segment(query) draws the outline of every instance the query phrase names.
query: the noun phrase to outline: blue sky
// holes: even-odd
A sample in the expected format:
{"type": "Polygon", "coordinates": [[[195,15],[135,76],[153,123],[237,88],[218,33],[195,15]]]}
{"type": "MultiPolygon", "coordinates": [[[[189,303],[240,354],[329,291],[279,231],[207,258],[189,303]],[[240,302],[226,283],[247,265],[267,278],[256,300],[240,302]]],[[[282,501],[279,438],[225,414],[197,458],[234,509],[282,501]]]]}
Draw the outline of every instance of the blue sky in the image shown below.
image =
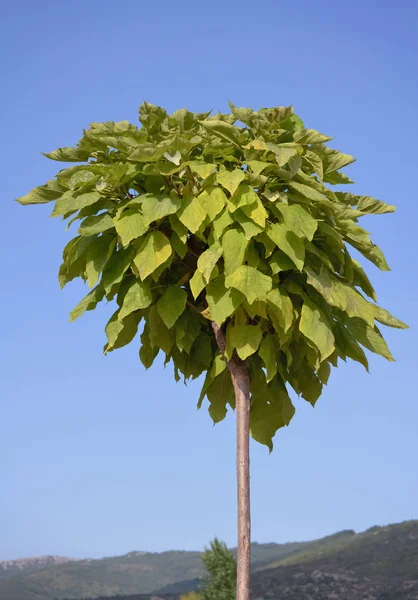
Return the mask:
{"type": "Polygon", "coordinates": [[[417,432],[418,415],[417,358],[418,282],[416,260],[418,209],[416,186],[418,3],[405,1],[395,11],[390,1],[315,2],[305,1],[156,2],[98,0],[62,2],[19,0],[3,4],[0,37],[2,87],[0,116],[2,136],[2,278],[0,466],[0,559],[46,554],[99,557],[134,550],[199,549],[215,535],[235,544],[234,417],[214,427],[205,409],[195,410],[200,383],[177,384],[161,364],[145,373],[134,344],[103,357],[104,325],[112,307],[103,307],[70,325],[67,314],[85,292],[78,282],[61,291],[56,280],[62,249],[68,237],[60,221],[49,219],[50,207],[22,207],[12,200],[53,176],[60,167],[39,154],[76,142],[89,122],[126,119],[136,122],[138,105],[145,99],[171,111],[186,106],[191,110],[226,109],[229,97],[236,105],[258,107],[292,104],[308,125],[336,138],[333,146],[356,156],[358,161],[347,170],[356,183],[354,190],[397,205],[396,214],[377,216],[364,223],[384,250],[393,272],[383,273],[369,266],[381,303],[412,326],[408,332],[386,331],[397,363],[371,357],[371,376],[357,365],[341,364],[314,410],[303,400],[296,399],[297,413],[290,427],[277,433],[273,455],[263,447],[252,444],[253,539],[262,542],[310,539],[345,528],[362,528],[418,517],[417,432]]]}

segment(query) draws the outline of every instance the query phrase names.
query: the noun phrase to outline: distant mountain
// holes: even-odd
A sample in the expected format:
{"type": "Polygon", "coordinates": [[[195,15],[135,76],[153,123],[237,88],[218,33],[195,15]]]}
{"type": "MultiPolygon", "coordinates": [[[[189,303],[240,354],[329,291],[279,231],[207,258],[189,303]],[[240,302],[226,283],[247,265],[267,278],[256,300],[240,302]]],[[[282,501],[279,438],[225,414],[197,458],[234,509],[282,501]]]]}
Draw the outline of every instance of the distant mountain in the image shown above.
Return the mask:
{"type": "MultiPolygon", "coordinates": [[[[399,524],[373,528],[359,534],[347,530],[315,541],[286,544],[253,544],[252,600],[418,600],[418,520],[399,524]]],[[[133,552],[121,557],[75,561],[47,565],[39,570],[27,572],[23,568],[19,574],[0,581],[0,600],[54,600],[90,598],[120,600],[173,600],[185,591],[197,588],[203,571],[199,552],[172,551],[161,553],[143,553],[133,552]]]]}
{"type": "Polygon", "coordinates": [[[77,560],[71,558],[59,556],[41,556],[37,557],[4,561],[0,561],[0,580],[5,579],[24,572],[25,574],[43,569],[46,567],[53,565],[58,565],[77,560]]]}

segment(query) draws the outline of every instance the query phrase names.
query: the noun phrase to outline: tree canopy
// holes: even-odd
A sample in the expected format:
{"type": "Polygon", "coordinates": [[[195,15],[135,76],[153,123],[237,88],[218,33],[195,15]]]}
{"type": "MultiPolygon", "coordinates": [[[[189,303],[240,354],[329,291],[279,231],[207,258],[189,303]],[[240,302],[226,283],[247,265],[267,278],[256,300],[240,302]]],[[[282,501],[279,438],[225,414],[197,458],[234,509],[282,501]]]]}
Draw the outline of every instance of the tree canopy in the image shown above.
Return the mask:
{"type": "Polygon", "coordinates": [[[64,147],[44,155],[50,159],[79,165],[65,167],[51,180],[17,200],[23,205],[56,202],[51,216],[66,219],[69,227],[78,222],[78,233],[65,247],[58,278],[62,287],[77,277],[82,278],[91,290],[71,312],[72,321],[104,300],[116,300],[116,309],[106,326],[105,354],[128,344],[140,333],[139,358],[148,369],[160,351],[173,366],[175,379],[193,379],[206,374],[198,405],[207,397],[211,416],[215,423],[225,418],[228,406],[234,408],[234,391],[224,358],[213,335],[212,322],[221,327],[226,337],[226,359],[235,354],[249,366],[251,393],[251,435],[271,449],[276,430],[290,423],[295,411],[289,395],[290,388],[314,406],[338,360],[353,359],[369,369],[364,348],[393,361],[392,355],[381,333],[380,325],[403,328],[407,326],[378,305],[375,291],[362,265],[354,256],[352,249],[382,270],[390,270],[383,254],[358,221],[365,215],[391,213],[395,207],[370,197],[338,190],[353,182],[340,170],[355,159],[326,145],[332,138],[306,127],[290,106],[255,110],[232,106],[229,114],[192,113],[185,109],[169,114],[162,108],[145,102],[139,109],[139,127],[126,121],[91,124],[75,147],[64,147]]]}

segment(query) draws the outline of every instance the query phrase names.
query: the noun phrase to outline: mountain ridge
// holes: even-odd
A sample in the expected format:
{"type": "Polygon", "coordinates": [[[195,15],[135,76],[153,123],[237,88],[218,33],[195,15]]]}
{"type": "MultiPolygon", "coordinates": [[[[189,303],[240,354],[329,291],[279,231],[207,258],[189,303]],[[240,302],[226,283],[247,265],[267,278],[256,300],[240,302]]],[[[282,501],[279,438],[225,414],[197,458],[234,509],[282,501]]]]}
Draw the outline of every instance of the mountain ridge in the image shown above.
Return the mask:
{"type": "MultiPolygon", "coordinates": [[[[415,590],[418,586],[418,521],[409,521],[398,524],[370,528],[360,534],[348,529],[317,540],[281,544],[253,544],[253,586],[254,600],[273,597],[269,594],[277,591],[277,597],[293,600],[317,599],[313,592],[318,588],[321,594],[327,594],[327,585],[334,594],[341,588],[352,589],[348,600],[363,600],[362,594],[369,593],[369,588],[381,594],[391,587],[395,590],[391,596],[375,596],[379,600],[388,600],[406,598],[415,600],[415,590]],[[402,591],[402,584],[410,582],[410,590],[402,591]],[[299,596],[292,595],[292,588],[296,589],[299,596]]],[[[18,574],[0,580],[0,599],[5,600],[72,600],[137,595],[140,600],[155,597],[175,598],[186,591],[198,588],[199,580],[204,574],[200,551],[177,551],[157,553],[134,551],[118,557],[106,557],[102,559],[81,559],[50,565],[28,572],[20,570],[18,574]]],[[[331,596],[339,599],[345,596],[331,596]]],[[[329,597],[324,595],[320,599],[329,597]]]]}

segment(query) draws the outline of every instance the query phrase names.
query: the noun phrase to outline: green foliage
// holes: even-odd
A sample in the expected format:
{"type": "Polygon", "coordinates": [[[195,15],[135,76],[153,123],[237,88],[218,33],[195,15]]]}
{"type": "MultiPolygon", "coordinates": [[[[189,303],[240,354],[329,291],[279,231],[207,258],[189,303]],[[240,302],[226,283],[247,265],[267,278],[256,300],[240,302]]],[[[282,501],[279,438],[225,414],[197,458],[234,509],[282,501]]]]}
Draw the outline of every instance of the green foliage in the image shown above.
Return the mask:
{"type": "Polygon", "coordinates": [[[201,596],[196,592],[192,591],[188,593],[181,595],[179,600],[201,600],[201,596]]]}
{"type": "Polygon", "coordinates": [[[315,405],[332,367],[349,358],[369,368],[363,348],[394,360],[376,323],[398,328],[407,327],[376,304],[376,294],[362,266],[349,254],[353,248],[383,271],[389,269],[384,256],[359,223],[361,216],[393,212],[394,207],[372,198],[334,190],[333,185],[350,183],[350,179],[338,170],[354,161],[353,157],[328,147],[329,137],[306,127],[289,106],[255,111],[231,106],[231,114],[194,114],[184,109],[169,115],[161,108],[144,102],[139,111],[140,127],[124,122],[92,123],[75,148],[61,148],[45,156],[56,161],[85,163],[66,167],[52,180],[19,199],[20,204],[56,203],[51,215],[80,222],[78,235],[66,245],[58,278],[62,286],[80,276],[92,289],[70,315],[73,320],[103,300],[116,300],[118,307],[107,325],[105,353],[127,344],[140,332],[140,359],[148,369],[160,351],[174,367],[175,378],[193,379],[207,374],[199,403],[207,396],[213,421],[224,419],[228,405],[234,407],[233,388],[212,332],[212,321],[222,327],[227,339],[227,356],[245,359],[251,375],[251,430],[253,437],[271,448],[275,430],[288,424],[295,411],[289,396],[290,388],[315,405]]]}
{"type": "Polygon", "coordinates": [[[224,543],[215,538],[210,544],[210,548],[205,550],[201,557],[209,576],[203,580],[203,584],[201,590],[201,596],[202,600],[235,600],[236,594],[236,580],[237,566],[236,559],[224,543]]]}

